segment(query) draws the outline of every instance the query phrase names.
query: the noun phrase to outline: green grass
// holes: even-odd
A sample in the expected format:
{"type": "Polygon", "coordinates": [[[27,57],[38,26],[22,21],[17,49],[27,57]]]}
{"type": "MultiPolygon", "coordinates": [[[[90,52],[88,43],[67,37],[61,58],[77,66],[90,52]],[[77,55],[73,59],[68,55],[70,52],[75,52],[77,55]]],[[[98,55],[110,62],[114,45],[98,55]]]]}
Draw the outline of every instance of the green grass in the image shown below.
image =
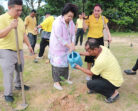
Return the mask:
{"type": "MultiPolygon", "coordinates": [[[[85,74],[79,71],[74,69],[71,74],[71,78],[73,82],[73,85],[69,85],[64,82],[63,81],[63,86],[64,90],[60,92],[53,88],[53,83],[51,69],[51,65],[49,64],[45,64],[45,59],[40,60],[37,64],[33,63],[33,59],[31,58],[32,59],[27,58],[29,59],[25,59],[25,63],[24,78],[25,84],[27,84],[31,86],[31,90],[26,92],[26,96],[27,102],[30,106],[25,110],[23,111],[42,111],[46,110],[47,106],[52,107],[53,107],[52,104],[48,104],[50,100],[52,97],[53,101],[58,97],[60,97],[64,94],[72,95],[73,96],[77,94],[79,95],[75,98],[77,104],[82,104],[82,103],[87,105],[87,111],[108,111],[112,106],[113,110],[113,111],[117,111],[119,107],[120,111],[125,111],[127,110],[132,111],[136,111],[137,108],[133,106],[137,106],[138,102],[138,95],[137,97],[138,89],[138,82],[136,81],[137,75],[135,76],[127,76],[124,74],[125,81],[122,87],[119,89],[120,93],[120,98],[117,102],[112,105],[111,105],[104,103],[104,98],[103,96],[99,94],[95,94],[89,95],[85,92],[88,90],[82,91],[83,85],[87,84],[86,83],[85,78],[85,74]],[[39,100],[39,96],[44,96],[44,103],[39,105],[39,102],[37,103],[38,99],[39,100]],[[52,95],[50,96],[50,98],[48,94],[52,95]]],[[[111,50],[112,52],[118,60],[123,72],[124,69],[131,68],[134,64],[135,63],[138,56],[136,55],[138,54],[137,47],[131,47],[126,43],[112,43],[111,46],[111,50]]],[[[15,100],[12,104],[8,104],[8,108],[9,107],[15,108],[22,100],[20,91],[14,91],[14,96],[15,100]]],[[[0,93],[3,93],[4,88],[3,87],[3,77],[1,69],[0,70],[0,93]]],[[[0,101],[0,110],[4,111],[8,111],[6,106],[5,103],[1,105],[1,99],[0,101]]],[[[113,35],[123,37],[127,35],[129,33],[113,33],[113,35]]],[[[78,52],[83,51],[84,51],[84,47],[81,47],[77,49],[78,52]]],[[[87,63],[83,62],[83,67],[87,68],[86,67],[87,63]]],[[[60,111],[58,107],[54,110],[56,110],[60,111]]],[[[81,58],[84,60],[84,57],[81,58]]],[[[25,52],[26,56],[27,52],[25,52]]],[[[138,33],[135,34],[138,35],[138,33]]]]}
{"type": "Polygon", "coordinates": [[[112,32],[111,34],[112,36],[121,37],[130,37],[128,36],[133,37],[138,37],[138,32],[124,32],[126,33],[122,32],[112,32]]]}
{"type": "MultiPolygon", "coordinates": [[[[102,111],[101,108],[101,106],[97,104],[94,105],[93,104],[90,108],[90,111],[102,111]]],[[[103,106],[102,105],[102,107],[103,107],[103,106]]]]}

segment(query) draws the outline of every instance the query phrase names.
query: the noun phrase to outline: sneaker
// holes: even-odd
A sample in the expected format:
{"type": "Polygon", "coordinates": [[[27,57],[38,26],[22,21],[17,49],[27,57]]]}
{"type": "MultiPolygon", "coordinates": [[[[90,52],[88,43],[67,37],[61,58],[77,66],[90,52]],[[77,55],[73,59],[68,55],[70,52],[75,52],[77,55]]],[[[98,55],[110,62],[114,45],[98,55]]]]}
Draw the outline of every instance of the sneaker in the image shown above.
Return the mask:
{"type": "Polygon", "coordinates": [[[39,59],[37,60],[44,58],[42,57],[37,56],[36,59],[39,59]]]}
{"type": "Polygon", "coordinates": [[[88,81],[92,79],[91,78],[90,76],[86,76],[86,80],[88,81]]]}
{"type": "Polygon", "coordinates": [[[38,63],[38,59],[35,58],[34,61],[34,63],[38,63]]]}
{"type": "Polygon", "coordinates": [[[128,70],[124,70],[124,72],[128,75],[135,75],[136,73],[136,71],[128,70]]]}
{"type": "Polygon", "coordinates": [[[15,99],[11,96],[5,96],[5,101],[9,102],[13,102],[14,100],[15,99]]]}
{"type": "Polygon", "coordinates": [[[110,97],[105,99],[105,102],[110,103],[112,103],[116,101],[119,97],[119,93],[114,97],[110,97]]]}
{"type": "Polygon", "coordinates": [[[73,82],[69,80],[67,80],[65,81],[69,84],[73,84],[73,82]]]}
{"type": "MultiPolygon", "coordinates": [[[[24,85],[24,90],[26,90],[26,91],[30,89],[30,87],[26,85],[24,85]]],[[[20,87],[16,87],[15,85],[15,89],[17,90],[21,90],[21,85],[20,87]]]]}
{"type": "Polygon", "coordinates": [[[63,90],[63,89],[59,84],[58,86],[55,82],[54,84],[54,87],[58,90],[63,90]]]}

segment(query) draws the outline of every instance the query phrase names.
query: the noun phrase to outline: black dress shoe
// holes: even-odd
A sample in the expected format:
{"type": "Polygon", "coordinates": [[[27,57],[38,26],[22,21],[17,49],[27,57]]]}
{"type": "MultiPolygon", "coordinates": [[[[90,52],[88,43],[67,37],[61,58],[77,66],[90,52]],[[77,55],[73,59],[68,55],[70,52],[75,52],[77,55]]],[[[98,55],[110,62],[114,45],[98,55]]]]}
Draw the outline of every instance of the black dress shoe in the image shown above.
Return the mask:
{"type": "Polygon", "coordinates": [[[11,96],[5,96],[5,100],[8,102],[13,102],[14,100],[15,99],[11,96]]]}
{"type": "Polygon", "coordinates": [[[105,102],[110,103],[112,103],[116,101],[119,97],[119,92],[115,97],[111,98],[113,97],[106,98],[105,101],[105,102]]]}
{"type": "Polygon", "coordinates": [[[124,70],[124,72],[128,75],[135,75],[136,73],[136,71],[128,70],[124,70]]]}
{"type": "MultiPolygon", "coordinates": [[[[29,90],[31,88],[29,86],[25,85],[24,86],[24,90],[29,90]]],[[[19,87],[15,87],[16,90],[21,90],[21,86],[19,87]]]]}

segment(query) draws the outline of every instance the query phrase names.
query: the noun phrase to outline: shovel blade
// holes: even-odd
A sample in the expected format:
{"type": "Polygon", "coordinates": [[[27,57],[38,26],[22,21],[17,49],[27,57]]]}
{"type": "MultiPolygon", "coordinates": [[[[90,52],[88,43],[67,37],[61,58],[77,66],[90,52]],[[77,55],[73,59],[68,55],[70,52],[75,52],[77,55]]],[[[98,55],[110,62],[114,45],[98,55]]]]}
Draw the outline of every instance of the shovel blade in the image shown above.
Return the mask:
{"type": "Polygon", "coordinates": [[[28,106],[28,104],[19,104],[21,105],[17,106],[17,109],[16,107],[14,111],[20,111],[26,109],[28,106]]]}

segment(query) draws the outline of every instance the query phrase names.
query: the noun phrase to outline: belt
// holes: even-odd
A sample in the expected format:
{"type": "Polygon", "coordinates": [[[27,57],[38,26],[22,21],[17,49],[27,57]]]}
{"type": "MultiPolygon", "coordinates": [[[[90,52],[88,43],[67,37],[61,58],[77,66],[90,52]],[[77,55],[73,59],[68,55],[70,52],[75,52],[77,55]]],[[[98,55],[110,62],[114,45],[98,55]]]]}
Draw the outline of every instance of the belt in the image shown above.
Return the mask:
{"type": "MultiPolygon", "coordinates": [[[[15,52],[18,52],[16,51],[11,49],[7,49],[7,50],[15,52]]],[[[20,49],[19,51],[21,51],[20,49]]]]}

